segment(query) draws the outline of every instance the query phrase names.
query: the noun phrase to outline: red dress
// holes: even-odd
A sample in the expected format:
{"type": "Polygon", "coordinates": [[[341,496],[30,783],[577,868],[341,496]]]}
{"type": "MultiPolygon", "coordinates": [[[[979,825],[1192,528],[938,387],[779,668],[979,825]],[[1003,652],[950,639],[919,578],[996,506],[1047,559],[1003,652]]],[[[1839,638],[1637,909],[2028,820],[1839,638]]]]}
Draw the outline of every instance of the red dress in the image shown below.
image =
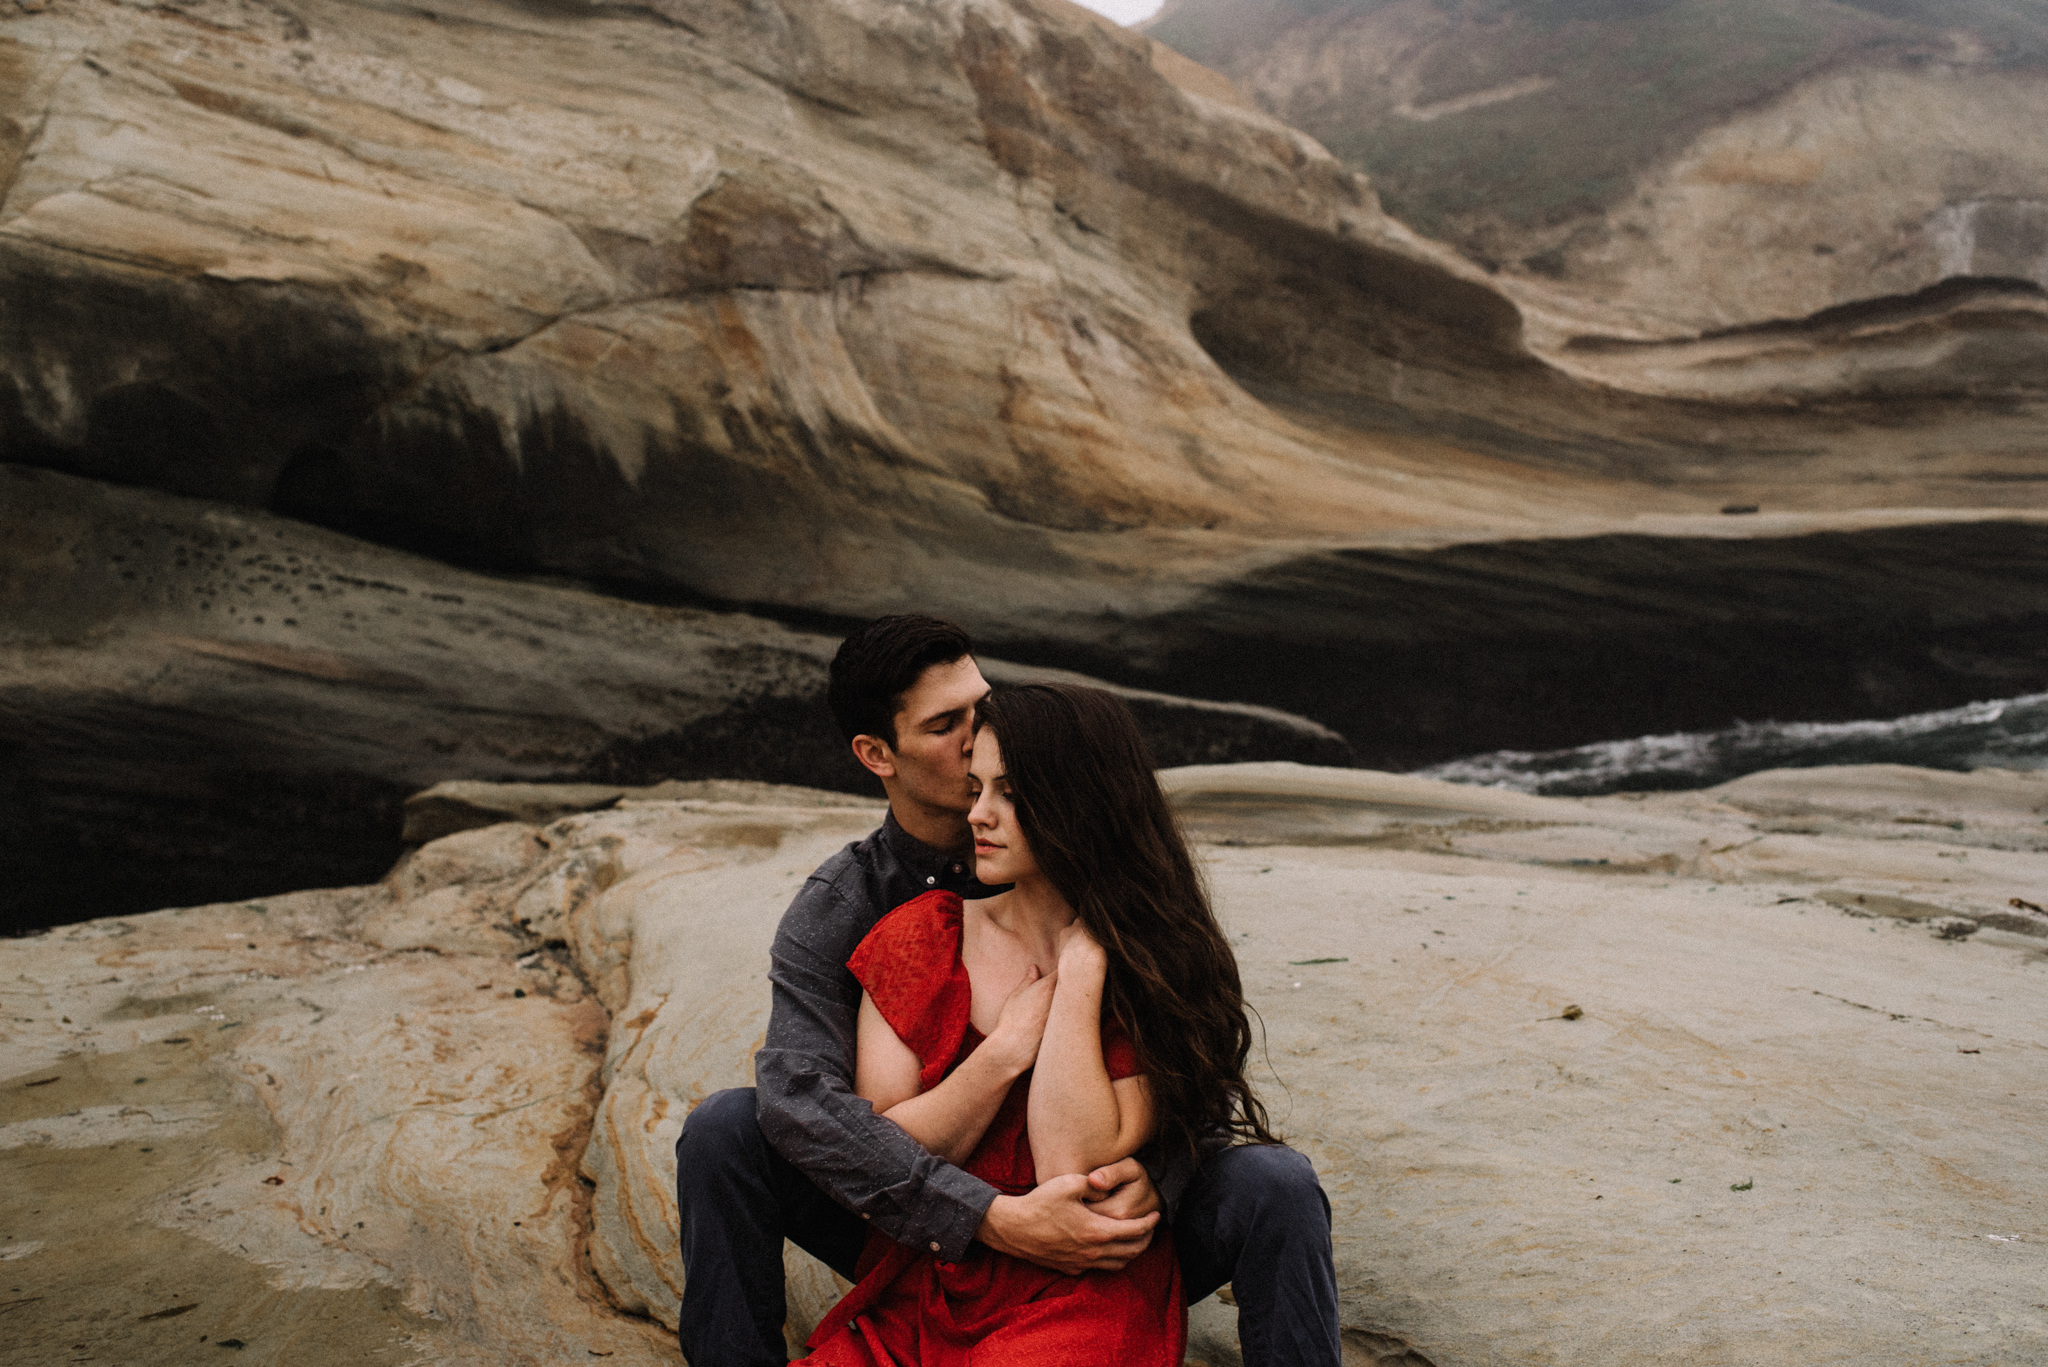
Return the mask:
{"type": "MultiPolygon", "coordinates": [[[[872,1232],[860,1262],[858,1283],[832,1310],[807,1342],[815,1367],[1182,1367],[1187,1327],[1178,1267],[1166,1229],[1160,1229],[1145,1252],[1121,1271],[1067,1276],[974,1243],[964,1262],[950,1263],[872,1232]]],[[[931,1089],[985,1038],[970,1022],[971,986],[961,955],[963,902],[954,894],[935,890],[891,911],[865,938],[847,964],[884,1018],[920,1060],[922,1087],[931,1089]]],[[[1028,1072],[1015,1082],[964,1169],[1011,1196],[1037,1185],[1027,1132],[1028,1072]]],[[[1104,1054],[1112,1080],[1137,1074],[1137,1059],[1123,1031],[1104,1021],[1104,1054]]]]}

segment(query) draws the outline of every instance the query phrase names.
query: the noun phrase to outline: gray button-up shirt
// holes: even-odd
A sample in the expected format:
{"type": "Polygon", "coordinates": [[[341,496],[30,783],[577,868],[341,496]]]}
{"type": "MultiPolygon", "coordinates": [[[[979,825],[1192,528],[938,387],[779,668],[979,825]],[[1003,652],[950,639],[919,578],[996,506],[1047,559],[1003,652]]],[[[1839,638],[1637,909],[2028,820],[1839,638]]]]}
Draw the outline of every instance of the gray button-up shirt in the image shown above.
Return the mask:
{"type": "MultiPolygon", "coordinates": [[[[994,1188],[930,1153],[853,1091],[855,1044],[861,987],[845,965],[860,942],[887,911],[937,887],[974,899],[1002,891],[976,882],[970,860],[946,855],[909,836],[890,815],[879,830],[829,859],[806,881],[780,923],[771,952],[772,1009],[764,1046],[755,1059],[760,1130],[779,1152],[837,1202],[869,1219],[891,1239],[961,1261],[997,1192],[994,1188]]],[[[1152,1174],[1164,1202],[1179,1197],[1193,1171],[1152,1174]]]]}

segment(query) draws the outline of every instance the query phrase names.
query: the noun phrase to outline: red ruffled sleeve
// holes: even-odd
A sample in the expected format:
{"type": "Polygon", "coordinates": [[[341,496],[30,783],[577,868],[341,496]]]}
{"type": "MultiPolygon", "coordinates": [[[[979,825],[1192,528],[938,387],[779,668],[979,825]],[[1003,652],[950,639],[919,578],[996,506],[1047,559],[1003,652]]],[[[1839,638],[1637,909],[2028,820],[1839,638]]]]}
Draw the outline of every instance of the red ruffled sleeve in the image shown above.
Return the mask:
{"type": "Polygon", "coordinates": [[[941,1080],[958,1055],[971,1019],[971,985],[960,959],[962,900],[951,892],[933,890],[889,912],[858,945],[847,965],[886,1021],[920,1061],[920,1087],[929,1090],[941,1080]]]}
{"type": "Polygon", "coordinates": [[[1111,1081],[1119,1080],[1140,1074],[1142,1070],[1135,1049],[1123,1027],[1105,1011],[1101,1026],[1101,1037],[1105,1063],[1111,1081]]]}
{"type": "MultiPolygon", "coordinates": [[[[971,1024],[972,985],[960,957],[964,902],[954,893],[934,890],[905,903],[883,917],[856,948],[847,965],[894,1032],[920,1060],[920,1086],[927,1090],[937,1085],[958,1057],[971,1024]]],[[[1106,1068],[1112,1081],[1134,1076],[1142,1071],[1134,1048],[1122,1025],[1105,1012],[1100,1029],[1106,1068]]]]}

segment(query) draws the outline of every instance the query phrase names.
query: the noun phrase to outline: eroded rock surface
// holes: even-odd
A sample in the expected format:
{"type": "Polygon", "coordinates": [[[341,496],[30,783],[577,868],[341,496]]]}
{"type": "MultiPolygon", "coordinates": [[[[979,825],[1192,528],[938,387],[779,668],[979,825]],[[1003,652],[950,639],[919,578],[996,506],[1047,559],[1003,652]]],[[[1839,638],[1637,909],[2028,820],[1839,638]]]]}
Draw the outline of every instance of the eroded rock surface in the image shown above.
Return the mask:
{"type": "MultiPolygon", "coordinates": [[[[1334,1205],[1347,1351],[1363,1363],[1630,1364],[1675,1353],[1708,1367],[2035,1361],[2048,1346],[2048,1319],[2031,1302],[2047,1268],[2032,1083],[2048,1045],[2039,979],[2048,969],[2048,779],[1993,771],[1959,775],[1895,768],[1771,772],[1699,794],[1549,800],[1386,775],[1278,764],[1183,769],[1163,776],[1198,841],[1268,1036],[1263,1088],[1281,1126],[1315,1161],[1334,1205]]],[[[776,917],[813,864],[880,816],[783,789],[740,802],[634,800],[544,826],[506,822],[428,844],[378,885],[98,922],[4,943],[11,1078],[0,1084],[0,1136],[17,1343],[62,1333],[165,1363],[219,1360],[211,1340],[234,1336],[270,1360],[548,1362],[594,1353],[666,1362],[678,1291],[671,1145],[690,1104],[746,1079],[766,1016],[765,955],[776,917]],[[107,1227],[142,1258],[117,1315],[86,1331],[71,1327],[108,1282],[82,1275],[107,1227]]],[[[792,1336],[830,1303],[830,1276],[793,1254],[792,1336]]],[[[1231,1309],[1199,1307],[1196,1357],[1231,1362],[1231,1309]]]]}
{"type": "MultiPolygon", "coordinates": [[[[768,780],[865,791],[819,700],[835,638],[742,614],[634,603],[563,585],[485,576],[282,518],[19,467],[0,468],[0,502],[14,531],[0,546],[1,801],[21,839],[1,902],[14,924],[50,924],[57,901],[92,914],[372,878],[399,854],[404,795],[443,781],[596,782],[620,789],[672,780],[768,780]]],[[[1730,708],[1755,716],[1894,715],[2047,684],[2048,560],[2039,519],[1922,513],[1866,516],[1851,534],[1817,513],[1649,522],[1630,535],[1438,548],[1304,550],[1086,650],[1039,641],[1043,654],[1167,689],[1124,689],[1162,763],[1279,759],[1411,766],[1474,751],[1722,725],[1730,708]],[[1188,699],[1182,690],[1227,697],[1282,696],[1295,711],[1188,699]]],[[[984,658],[997,682],[1052,672],[984,658]]]]}
{"type": "MultiPolygon", "coordinates": [[[[261,1362],[506,1362],[509,1343],[530,1363],[601,1355],[656,1362],[670,1355],[660,1335],[615,1314],[584,1261],[589,1196],[575,1174],[599,1088],[607,1018],[571,965],[506,926],[496,908],[443,909],[402,934],[367,924],[394,902],[420,908],[450,886],[424,878],[388,886],[309,894],[103,921],[8,945],[10,1080],[5,1084],[8,1254],[19,1307],[32,1315],[13,1329],[25,1362],[81,1344],[111,1359],[218,1362],[222,1347],[249,1349],[261,1362]]],[[[452,848],[437,856],[441,873],[502,882],[508,851],[494,847],[471,869],[452,848]]]]}
{"type": "Polygon", "coordinates": [[[1306,138],[1262,116],[1179,90],[1151,66],[1150,44],[1057,9],[869,4],[538,12],[518,6],[137,9],[84,0],[7,21],[11,152],[0,239],[11,294],[35,305],[6,318],[7,444],[89,473],[274,507],[512,563],[689,587],[723,599],[860,612],[916,586],[964,600],[999,589],[1011,612],[1070,613],[1061,579],[1127,561],[1102,534],[1140,529],[1169,556],[1175,535],[1229,524],[1341,526],[1398,492],[1348,473],[1222,379],[1185,328],[1201,298],[1274,283],[1273,243],[1337,250],[1387,285],[1360,290],[1358,319],[1388,346],[1421,345],[1448,365],[1475,344],[1514,357],[1514,308],[1378,214],[1364,185],[1306,138]]]}
{"type": "MultiPolygon", "coordinates": [[[[637,604],[574,588],[493,578],[266,514],[16,467],[0,467],[0,502],[9,530],[0,559],[0,812],[11,829],[0,917],[16,928],[114,911],[373,879],[400,853],[403,797],[442,780],[564,780],[640,786],[674,780],[775,780],[865,791],[871,784],[841,745],[821,699],[835,639],[742,614],[637,604]]],[[[1126,691],[1163,759],[1278,757],[1344,762],[1345,742],[1327,728],[1272,710],[1126,691]]],[[[1044,673],[990,659],[997,679],[1044,673]]]]}
{"type": "MultiPolygon", "coordinates": [[[[1699,572],[1658,609],[1701,657],[1781,654],[1783,643],[1728,626],[1779,588],[1733,541],[1764,543],[1792,581],[1891,575],[1898,552],[1868,530],[2039,512],[2039,308],[2030,295],[1932,303],[1873,328],[1822,316],[1795,334],[1704,341],[1499,280],[1382,214],[1370,186],[1316,143],[1164,60],[1148,40],[1033,0],[547,8],[477,0],[429,4],[55,1],[0,19],[0,276],[16,306],[0,317],[0,440],[7,458],[279,511],[472,564],[558,573],[818,620],[917,606],[959,618],[997,649],[1155,689],[1299,709],[1359,740],[1358,660],[1381,660],[1440,758],[1498,746],[1570,744],[1628,732],[1585,697],[1582,643],[1484,643],[1519,663],[1486,701],[1562,734],[1455,736],[1423,714],[1443,638],[1427,626],[1466,611],[1507,615],[1527,561],[1571,581],[1619,535],[1647,536],[1699,572]],[[1413,631],[1355,607],[1420,581],[1428,586],[1413,631]],[[1787,543],[1812,530],[1847,537],[1842,558],[1787,543]],[[1720,508],[1760,506],[1800,517],[1727,525],[1720,508]]],[[[1855,661],[1810,697],[1773,680],[1657,726],[1882,712],[1859,680],[1878,636],[1907,652],[1971,652],[2041,688],[2048,673],[1973,605],[2015,581],[1973,567],[1932,603],[1910,573],[1879,588],[1894,617],[1859,641],[1866,610],[1801,626],[1810,658],[1855,661]]],[[[1601,671],[1623,695],[1698,673],[1700,660],[1660,641],[1601,671]]],[[[1629,612],[1609,612],[1612,572],[1571,605],[1608,642],[1631,642],[1629,612]]],[[[1983,697],[1981,674],[1937,664],[1920,708],[1983,697]]],[[[1803,317],[1823,296],[1758,284],[1803,317]]]]}

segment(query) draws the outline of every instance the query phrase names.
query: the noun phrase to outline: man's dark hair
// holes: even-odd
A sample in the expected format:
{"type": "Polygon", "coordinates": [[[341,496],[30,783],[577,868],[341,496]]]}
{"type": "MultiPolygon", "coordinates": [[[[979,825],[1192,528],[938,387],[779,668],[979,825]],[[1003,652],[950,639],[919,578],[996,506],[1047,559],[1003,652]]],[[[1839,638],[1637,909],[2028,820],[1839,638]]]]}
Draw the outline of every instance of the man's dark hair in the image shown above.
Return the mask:
{"type": "Polygon", "coordinates": [[[830,666],[827,702],[847,741],[865,733],[885,740],[893,749],[897,744],[895,717],[905,695],[929,666],[951,663],[973,653],[968,633],[954,624],[923,615],[909,614],[878,618],[844,640],[830,666]]]}

